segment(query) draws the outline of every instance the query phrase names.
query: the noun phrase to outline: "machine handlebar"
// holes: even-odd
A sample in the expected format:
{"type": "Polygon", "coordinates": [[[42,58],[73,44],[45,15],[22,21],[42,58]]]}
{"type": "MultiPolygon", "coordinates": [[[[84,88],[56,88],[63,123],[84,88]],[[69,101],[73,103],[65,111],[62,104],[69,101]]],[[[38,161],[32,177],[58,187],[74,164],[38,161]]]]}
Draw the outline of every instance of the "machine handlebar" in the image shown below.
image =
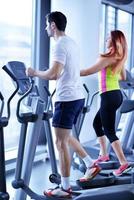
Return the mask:
{"type": "Polygon", "coordinates": [[[52,98],[54,95],[56,91],[56,89],[51,93],[53,94],[51,94],[46,86],[44,86],[44,88],[48,96],[48,100],[45,111],[48,112],[48,111],[51,105],[51,109],[53,110],[52,98]]]}

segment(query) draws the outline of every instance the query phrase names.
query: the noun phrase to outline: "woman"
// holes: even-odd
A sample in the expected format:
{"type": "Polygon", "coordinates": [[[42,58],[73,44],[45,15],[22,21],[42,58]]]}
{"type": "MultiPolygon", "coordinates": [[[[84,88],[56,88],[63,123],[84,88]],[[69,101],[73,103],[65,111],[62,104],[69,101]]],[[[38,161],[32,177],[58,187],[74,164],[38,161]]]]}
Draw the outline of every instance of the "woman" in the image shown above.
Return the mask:
{"type": "Polygon", "coordinates": [[[120,168],[112,172],[116,176],[120,176],[124,171],[130,170],[130,166],[127,161],[125,157],[119,140],[115,132],[115,124],[116,112],[118,108],[119,108],[121,104],[123,99],[122,94],[119,87],[119,79],[125,80],[126,78],[125,68],[124,66],[127,56],[127,45],[125,37],[123,33],[119,30],[111,31],[110,36],[107,40],[107,52],[100,55],[96,63],[92,67],[85,69],[81,70],[80,75],[85,76],[99,72],[99,83],[100,95],[101,99],[100,108],[95,117],[93,122],[93,126],[97,135],[100,146],[100,154],[98,158],[94,163],[97,163],[109,160],[109,156],[106,149],[106,136],[110,142],[115,153],[120,163],[120,168]]]}

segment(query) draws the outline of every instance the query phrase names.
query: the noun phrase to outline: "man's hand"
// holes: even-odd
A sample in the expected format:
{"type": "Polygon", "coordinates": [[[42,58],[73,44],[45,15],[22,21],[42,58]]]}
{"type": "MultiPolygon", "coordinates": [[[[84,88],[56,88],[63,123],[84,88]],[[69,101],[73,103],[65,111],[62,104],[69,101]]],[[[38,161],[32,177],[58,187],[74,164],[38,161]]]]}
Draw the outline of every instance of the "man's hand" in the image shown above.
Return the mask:
{"type": "Polygon", "coordinates": [[[47,80],[57,80],[61,74],[63,69],[63,64],[60,63],[55,61],[50,69],[44,71],[38,70],[36,70],[32,68],[31,67],[26,69],[26,72],[27,76],[34,77],[36,77],[47,80]]]}
{"type": "Polygon", "coordinates": [[[32,68],[30,67],[26,69],[26,75],[32,77],[36,76],[35,72],[37,72],[32,68]]]}

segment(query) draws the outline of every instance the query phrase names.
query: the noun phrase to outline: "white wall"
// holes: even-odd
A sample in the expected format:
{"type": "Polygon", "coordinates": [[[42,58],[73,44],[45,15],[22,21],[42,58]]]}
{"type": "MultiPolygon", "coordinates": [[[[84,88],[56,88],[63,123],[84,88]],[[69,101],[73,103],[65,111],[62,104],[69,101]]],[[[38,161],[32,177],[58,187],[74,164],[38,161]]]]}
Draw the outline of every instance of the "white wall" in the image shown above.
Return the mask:
{"type": "MultiPolygon", "coordinates": [[[[80,48],[81,58],[81,68],[84,68],[91,65],[95,62],[99,52],[99,37],[100,33],[101,13],[101,0],[92,0],[94,1],[88,0],[52,0],[52,5],[51,10],[54,11],[60,11],[64,13],[67,17],[68,22],[67,26],[66,33],[74,39],[78,44],[80,48]]],[[[92,126],[92,120],[95,114],[97,107],[97,101],[95,101],[90,113],[87,115],[84,124],[81,135],[81,139],[83,143],[84,142],[95,137],[95,135],[92,126]]],[[[87,84],[91,94],[97,90],[98,90],[97,78],[95,77],[98,75],[92,75],[92,76],[84,78],[82,78],[82,81],[87,84]]]]}

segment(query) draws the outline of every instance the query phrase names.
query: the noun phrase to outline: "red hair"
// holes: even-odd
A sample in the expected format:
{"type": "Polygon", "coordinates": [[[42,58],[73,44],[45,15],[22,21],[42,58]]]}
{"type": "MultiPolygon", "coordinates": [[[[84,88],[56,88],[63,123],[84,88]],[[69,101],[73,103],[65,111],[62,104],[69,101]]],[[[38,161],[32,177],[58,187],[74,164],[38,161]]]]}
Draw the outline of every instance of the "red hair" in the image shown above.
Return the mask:
{"type": "Polygon", "coordinates": [[[113,73],[118,72],[116,71],[120,71],[124,64],[126,60],[127,56],[127,44],[126,39],[123,33],[119,30],[113,30],[115,31],[111,31],[110,35],[111,41],[110,48],[109,48],[107,53],[101,54],[102,57],[112,57],[116,60],[115,61],[112,66],[112,69],[113,73]]]}

